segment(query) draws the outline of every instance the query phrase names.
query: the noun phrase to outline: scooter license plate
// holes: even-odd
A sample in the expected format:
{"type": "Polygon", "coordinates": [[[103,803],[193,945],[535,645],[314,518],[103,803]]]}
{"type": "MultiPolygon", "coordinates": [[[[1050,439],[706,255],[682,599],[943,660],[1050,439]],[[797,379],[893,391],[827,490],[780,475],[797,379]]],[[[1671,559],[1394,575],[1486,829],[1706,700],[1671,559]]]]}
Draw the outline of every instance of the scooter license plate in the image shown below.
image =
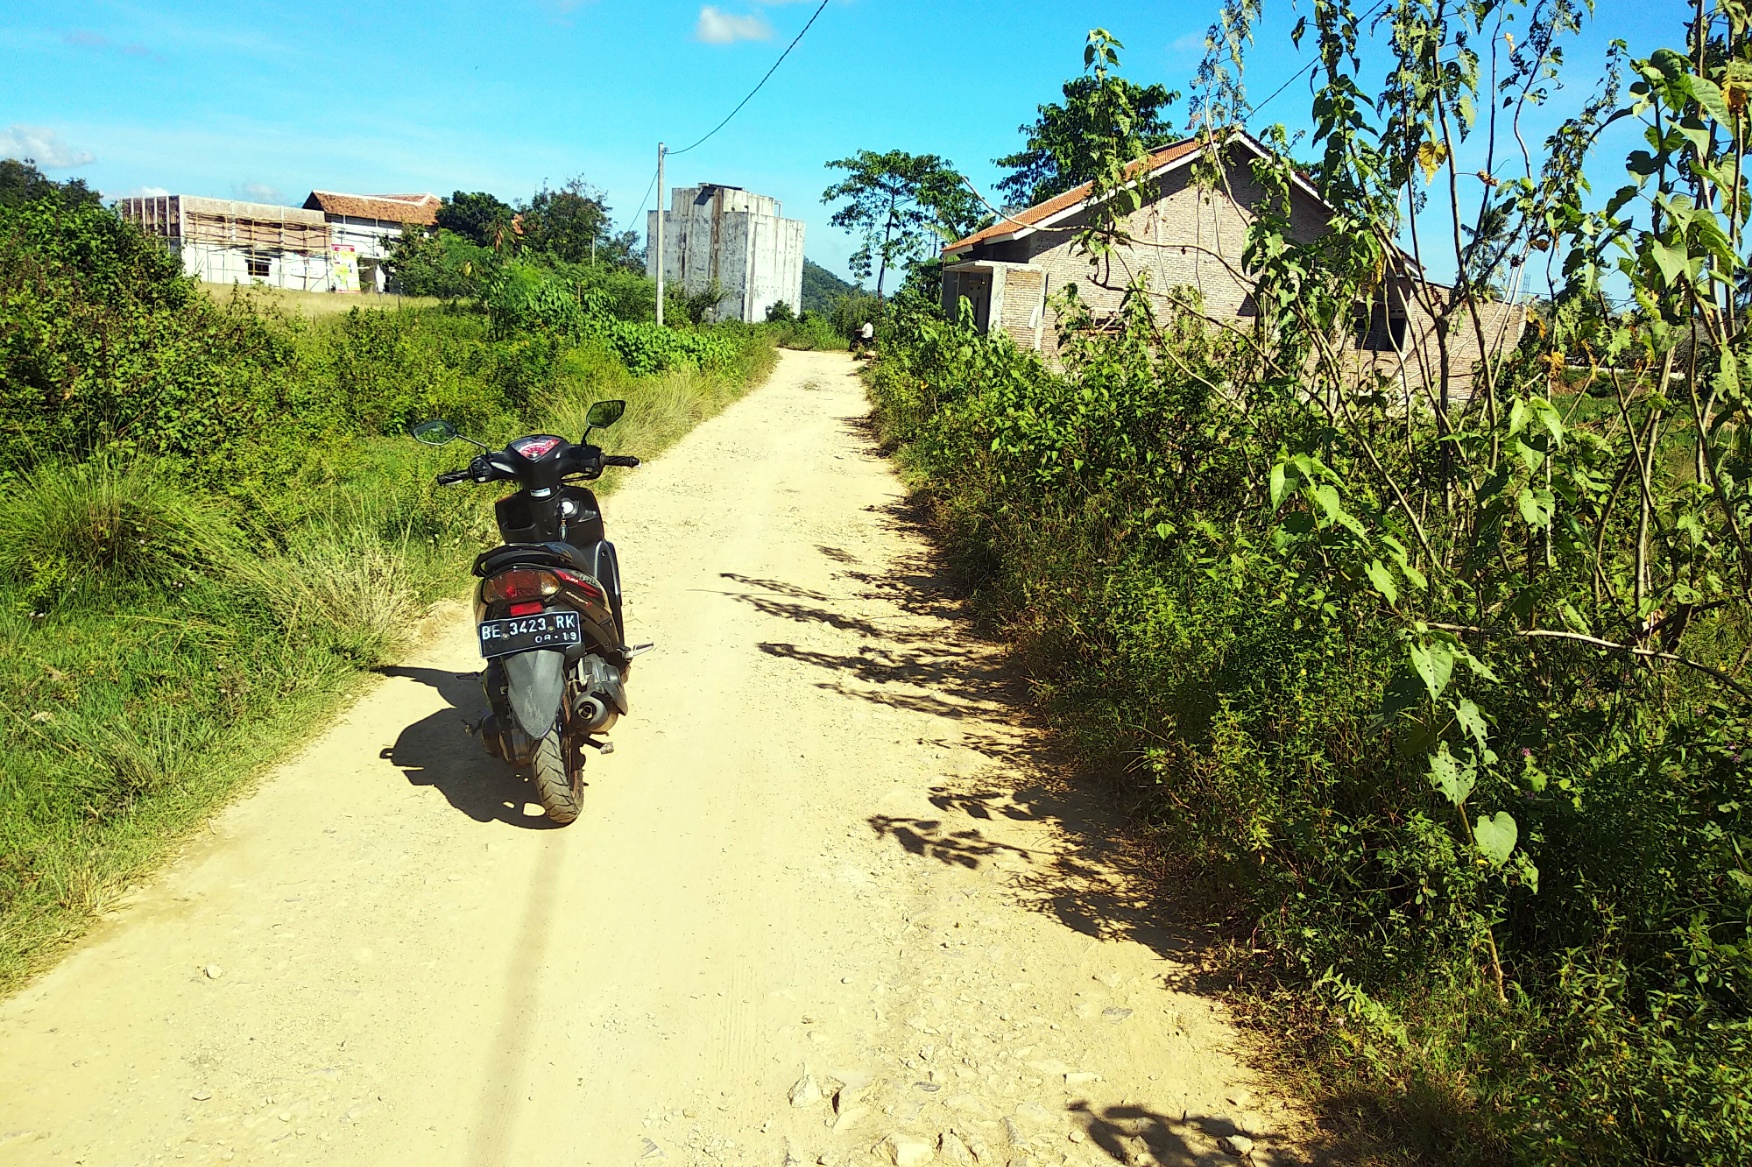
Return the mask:
{"type": "Polygon", "coordinates": [[[581,643],[582,635],[580,615],[577,611],[559,609],[523,617],[484,621],[478,625],[481,656],[491,658],[542,648],[564,647],[581,643]]]}

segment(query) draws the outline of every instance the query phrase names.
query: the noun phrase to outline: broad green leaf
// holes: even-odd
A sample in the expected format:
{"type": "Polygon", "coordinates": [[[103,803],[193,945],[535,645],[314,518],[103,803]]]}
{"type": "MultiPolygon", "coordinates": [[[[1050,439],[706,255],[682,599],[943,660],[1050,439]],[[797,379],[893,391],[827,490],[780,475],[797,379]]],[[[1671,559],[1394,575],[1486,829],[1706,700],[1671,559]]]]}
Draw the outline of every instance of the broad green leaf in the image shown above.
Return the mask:
{"type": "Polygon", "coordinates": [[[1566,432],[1561,413],[1548,399],[1541,397],[1533,397],[1529,403],[1531,408],[1550,436],[1554,443],[1561,443],[1566,432]]]}
{"type": "Polygon", "coordinates": [[[1554,507],[1554,500],[1551,492],[1541,489],[1532,489],[1523,486],[1517,493],[1516,500],[1520,514],[1530,527],[1536,530],[1542,529],[1549,525],[1554,507]]]}
{"type": "Polygon", "coordinates": [[[1451,646],[1438,642],[1426,646],[1413,642],[1409,649],[1411,661],[1415,670],[1424,681],[1432,700],[1438,700],[1451,677],[1454,661],[1454,654],[1451,646]]]}
{"type": "Polygon", "coordinates": [[[1397,588],[1390,572],[1380,560],[1376,559],[1364,569],[1370,581],[1379,593],[1384,596],[1390,605],[1396,604],[1398,595],[1397,588]]]}
{"type": "Polygon", "coordinates": [[[1365,536],[1365,532],[1359,520],[1345,510],[1336,488],[1328,484],[1321,484],[1313,490],[1314,500],[1329,519],[1338,523],[1360,537],[1365,536]]]}
{"type": "Polygon", "coordinates": [[[1500,866],[1506,862],[1513,852],[1518,840],[1518,827],[1513,817],[1503,810],[1491,816],[1479,816],[1474,827],[1474,839],[1479,850],[1494,864],[1500,866]]]}
{"type": "Polygon", "coordinates": [[[1463,804],[1475,785],[1475,769],[1472,764],[1455,758],[1449,751],[1445,742],[1430,757],[1429,764],[1431,785],[1457,808],[1463,804]]]}
{"type": "Polygon", "coordinates": [[[1456,716],[1461,726],[1476,742],[1480,751],[1487,749],[1487,726],[1482,713],[1478,706],[1468,698],[1462,697],[1455,708],[1456,716]]]}
{"type": "Polygon", "coordinates": [[[1512,443],[1515,452],[1529,471],[1537,471],[1543,463],[1546,457],[1545,453],[1516,438],[1512,443]]]}
{"type": "Polygon", "coordinates": [[[1280,462],[1273,466],[1270,475],[1269,489],[1271,506],[1274,510],[1280,506],[1287,488],[1286,482],[1285,465],[1280,462]]]}
{"type": "Polygon", "coordinates": [[[1493,682],[1499,681],[1498,677],[1492,669],[1470,652],[1461,647],[1459,647],[1456,654],[1463,659],[1473,674],[1483,679],[1493,682]]]}
{"type": "Polygon", "coordinates": [[[1719,122],[1729,126],[1733,126],[1733,118],[1721,89],[1711,79],[1690,74],[1687,78],[1692,95],[1709,115],[1719,122]]]}
{"type": "Polygon", "coordinates": [[[1650,235],[1648,239],[1649,253],[1659,270],[1665,283],[1671,286],[1689,271],[1688,255],[1683,244],[1669,245],[1650,235]]]}

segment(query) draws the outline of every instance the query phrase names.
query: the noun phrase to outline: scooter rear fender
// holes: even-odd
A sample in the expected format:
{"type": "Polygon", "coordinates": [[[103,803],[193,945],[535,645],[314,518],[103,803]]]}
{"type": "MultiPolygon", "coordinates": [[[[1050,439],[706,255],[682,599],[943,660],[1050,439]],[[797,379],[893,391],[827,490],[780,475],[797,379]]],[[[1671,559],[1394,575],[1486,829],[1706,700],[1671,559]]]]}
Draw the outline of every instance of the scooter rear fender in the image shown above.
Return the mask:
{"type": "Polygon", "coordinates": [[[518,727],[532,739],[539,739],[549,732],[560,712],[565,692],[565,652],[553,649],[537,649],[504,658],[508,702],[518,727]]]}

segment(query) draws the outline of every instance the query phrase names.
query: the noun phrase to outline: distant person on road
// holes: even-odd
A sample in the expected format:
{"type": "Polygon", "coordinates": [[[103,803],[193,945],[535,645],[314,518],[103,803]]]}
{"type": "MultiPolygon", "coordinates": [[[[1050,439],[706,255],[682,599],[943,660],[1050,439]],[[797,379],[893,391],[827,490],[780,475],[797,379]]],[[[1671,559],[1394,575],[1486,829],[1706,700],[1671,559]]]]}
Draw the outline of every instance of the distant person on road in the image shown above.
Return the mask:
{"type": "Polygon", "coordinates": [[[873,352],[874,328],[873,323],[866,320],[858,330],[858,349],[863,352],[869,353],[873,352]]]}

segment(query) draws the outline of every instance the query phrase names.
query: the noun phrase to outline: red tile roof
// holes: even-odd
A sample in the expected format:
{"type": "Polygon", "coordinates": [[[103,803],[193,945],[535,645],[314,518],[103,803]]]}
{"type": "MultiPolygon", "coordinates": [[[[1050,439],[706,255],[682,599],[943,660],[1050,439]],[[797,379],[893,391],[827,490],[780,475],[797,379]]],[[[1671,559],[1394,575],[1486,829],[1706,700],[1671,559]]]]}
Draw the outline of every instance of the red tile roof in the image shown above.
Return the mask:
{"type": "MultiPolygon", "coordinates": [[[[1072,209],[1086,200],[1093,183],[1085,183],[1079,186],[1026,209],[1009,215],[996,223],[945,247],[945,252],[958,252],[983,242],[1013,234],[1026,227],[1035,225],[1060,213],[1072,209]]],[[[1134,172],[1151,172],[1195,153],[1201,144],[1199,138],[1190,138],[1172,144],[1142,160],[1132,163],[1130,169],[1134,172]]]]}
{"type": "Polygon", "coordinates": [[[430,193],[416,194],[358,195],[313,190],[303,205],[306,209],[320,210],[329,215],[339,215],[429,226],[434,224],[442,200],[430,193]]]}

